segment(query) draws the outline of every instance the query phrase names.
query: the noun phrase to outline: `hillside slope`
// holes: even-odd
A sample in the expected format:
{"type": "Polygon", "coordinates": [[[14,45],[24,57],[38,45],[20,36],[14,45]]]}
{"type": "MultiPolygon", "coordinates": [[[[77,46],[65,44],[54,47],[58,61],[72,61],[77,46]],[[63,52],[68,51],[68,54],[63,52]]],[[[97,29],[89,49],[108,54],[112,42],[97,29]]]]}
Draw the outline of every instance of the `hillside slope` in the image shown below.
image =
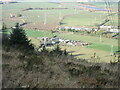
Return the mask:
{"type": "Polygon", "coordinates": [[[7,51],[3,50],[3,88],[29,88],[27,87],[34,88],[103,88],[116,88],[117,86],[117,64],[106,64],[100,65],[102,64],[96,64],[88,63],[83,60],[79,59],[80,60],[75,59],[71,56],[65,55],[54,55],[50,53],[47,53],[43,52],[31,55],[23,55],[21,52],[14,50],[7,51]]]}

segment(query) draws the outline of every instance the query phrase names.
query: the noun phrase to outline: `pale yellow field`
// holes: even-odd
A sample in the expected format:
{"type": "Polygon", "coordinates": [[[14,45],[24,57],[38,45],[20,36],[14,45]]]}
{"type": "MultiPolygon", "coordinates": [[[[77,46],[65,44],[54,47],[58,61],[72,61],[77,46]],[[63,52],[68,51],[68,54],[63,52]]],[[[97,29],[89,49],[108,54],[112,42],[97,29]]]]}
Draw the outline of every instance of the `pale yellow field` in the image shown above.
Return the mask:
{"type": "Polygon", "coordinates": [[[82,47],[74,46],[76,47],[72,46],[62,46],[60,47],[64,50],[65,48],[69,53],[70,51],[70,55],[72,52],[72,56],[73,55],[77,58],[81,58],[86,59],[91,62],[100,62],[101,63],[105,62],[108,63],[111,61],[117,60],[117,56],[116,58],[113,56],[110,55],[112,54],[106,51],[98,50],[90,48],[82,47]],[[96,53],[96,59],[93,58],[92,57],[94,56],[94,53],[96,53]],[[97,58],[98,57],[100,57],[100,60],[98,59],[97,58]],[[91,61],[91,57],[92,59],[92,61],[91,61]]]}

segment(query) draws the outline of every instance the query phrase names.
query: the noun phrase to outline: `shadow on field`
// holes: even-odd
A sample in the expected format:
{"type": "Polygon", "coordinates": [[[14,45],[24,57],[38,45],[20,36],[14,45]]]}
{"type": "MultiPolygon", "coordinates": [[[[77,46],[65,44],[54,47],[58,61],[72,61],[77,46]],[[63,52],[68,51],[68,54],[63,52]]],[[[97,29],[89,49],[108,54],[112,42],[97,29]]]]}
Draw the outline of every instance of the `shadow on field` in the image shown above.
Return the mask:
{"type": "Polygon", "coordinates": [[[76,51],[68,51],[68,53],[74,53],[76,51]]]}
{"type": "Polygon", "coordinates": [[[67,23],[60,22],[60,25],[63,25],[67,23]]]}
{"type": "Polygon", "coordinates": [[[74,54],[76,55],[72,55],[75,56],[81,56],[86,54],[74,54]]]}

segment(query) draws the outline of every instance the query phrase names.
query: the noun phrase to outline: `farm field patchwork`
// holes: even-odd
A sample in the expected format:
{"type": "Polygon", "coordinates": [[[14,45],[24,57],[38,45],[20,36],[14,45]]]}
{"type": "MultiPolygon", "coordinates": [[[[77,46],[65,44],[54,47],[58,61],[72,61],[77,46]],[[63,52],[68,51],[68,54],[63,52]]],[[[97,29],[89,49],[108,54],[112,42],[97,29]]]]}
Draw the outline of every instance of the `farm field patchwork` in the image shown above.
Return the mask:
{"type": "MultiPolygon", "coordinates": [[[[76,7],[76,3],[71,3],[71,2],[59,4],[44,2],[37,2],[39,3],[34,2],[34,3],[27,2],[25,3],[20,3],[10,4],[6,4],[2,6],[3,16],[4,21],[7,25],[9,27],[14,26],[14,25],[16,22],[23,23],[23,20],[30,24],[25,25],[24,29],[25,28],[30,28],[34,29],[35,27],[39,29],[54,29],[59,26],[62,26],[58,24],[61,22],[64,23],[63,26],[94,26],[103,22],[106,18],[106,17],[109,13],[106,11],[99,11],[91,12],[87,10],[83,10],[79,7],[76,7]],[[60,7],[64,8],[64,7],[69,9],[49,10],[37,10],[23,11],[24,9],[31,8],[62,8],[60,7]],[[10,18],[10,14],[11,14],[15,15],[22,14],[23,17],[20,17],[10,18]],[[46,25],[42,24],[44,23],[45,16],[45,12],[46,14],[46,25]],[[70,5],[73,4],[73,6],[70,5]],[[75,9],[75,7],[76,8],[76,12],[75,9]]],[[[111,17],[113,22],[112,23],[110,22],[106,23],[106,25],[110,25],[112,24],[117,25],[117,21],[118,21],[116,17],[118,16],[113,16],[111,17]]],[[[104,7],[104,5],[97,3],[93,3],[93,5],[100,7],[104,7]]],[[[116,7],[117,9],[117,3],[113,3],[115,4],[111,7],[116,7]]]]}
{"type": "Polygon", "coordinates": [[[8,27],[13,26],[15,26],[13,25],[17,22],[23,23],[22,19],[23,20],[25,20],[27,22],[31,22],[32,25],[28,27],[34,27],[36,25],[38,26],[39,25],[42,27],[40,24],[43,24],[44,22],[45,14],[46,12],[46,22],[47,22],[45,26],[45,27],[49,27],[49,24],[52,24],[54,28],[55,27],[59,24],[60,19],[59,21],[60,16],[62,19],[63,17],[63,16],[71,14],[75,13],[74,12],[73,8],[72,8],[69,10],[51,10],[53,11],[49,10],[39,10],[23,11],[23,10],[31,7],[34,8],[58,8],[59,6],[58,4],[50,3],[44,3],[38,2],[40,3],[18,3],[11,5],[13,4],[7,4],[3,5],[3,9],[2,7],[3,13],[3,17],[4,21],[7,25],[8,27]],[[14,15],[21,14],[22,14],[23,17],[20,17],[10,18],[10,14],[14,15]],[[60,14],[61,11],[61,16],[60,14]]]}
{"type": "MultiPolygon", "coordinates": [[[[18,21],[21,25],[24,22],[28,23],[22,27],[25,29],[27,35],[32,41],[33,44],[37,47],[39,47],[40,43],[40,40],[36,38],[41,37],[53,37],[53,35],[51,32],[51,30],[56,30],[57,27],[71,26],[76,27],[96,27],[96,25],[98,25],[102,23],[107,19],[111,20],[107,23],[104,25],[108,25],[117,26],[118,24],[118,18],[117,14],[116,14],[109,16],[107,15],[111,14],[106,11],[88,11],[90,10],[80,8],[78,3],[66,2],[67,3],[58,4],[54,3],[42,2],[32,3],[29,2],[25,3],[20,3],[10,4],[6,4],[2,6],[3,14],[3,20],[7,26],[8,27],[13,27],[18,21]],[[58,9],[46,10],[34,10],[22,11],[28,8],[68,8],[66,9],[62,9],[56,10],[58,9]],[[19,14],[23,15],[21,16],[23,17],[15,17],[11,18],[10,15],[11,14],[12,14],[16,16],[19,14]],[[46,23],[46,24],[43,23],[47,22],[46,23]]],[[[102,37],[102,42],[100,42],[99,37],[93,36],[76,34],[68,33],[56,33],[57,37],[58,37],[71,40],[78,40],[83,41],[88,43],[92,43],[93,44],[85,47],[62,46],[62,45],[59,46],[63,49],[67,49],[67,51],[73,51],[73,55],[78,58],[83,58],[90,59],[94,52],[98,53],[96,54],[101,57],[101,62],[106,62],[111,60],[111,55],[110,57],[111,50],[111,46],[114,52],[118,50],[118,40],[106,38],[102,37]]],[[[106,9],[106,5],[101,2],[102,3],[85,3],[83,4],[87,4],[101,8],[106,9]]],[[[114,3],[114,5],[110,3],[111,4],[114,11],[113,14],[117,9],[117,3],[114,3]]]]}
{"type": "MultiPolygon", "coordinates": [[[[109,61],[113,60],[114,56],[113,58],[110,54],[111,54],[111,45],[113,45],[113,52],[117,51],[118,49],[118,40],[106,38],[104,37],[102,38],[102,42],[99,41],[99,37],[86,35],[87,36],[83,35],[70,33],[55,33],[57,36],[58,37],[70,40],[83,41],[89,43],[87,42],[92,43],[94,44],[87,46],[83,47],[79,46],[72,46],[64,45],[60,45],[61,49],[65,50],[63,49],[65,49],[69,52],[71,52],[68,54],[72,54],[71,53],[77,58],[83,58],[89,60],[90,60],[94,53],[95,53],[102,59],[98,62],[111,62],[109,61]]],[[[39,30],[35,30],[27,29],[25,30],[27,35],[33,44],[38,48],[40,44],[40,39],[39,41],[38,37],[53,37],[53,33],[52,35],[51,31],[39,30]]],[[[96,63],[96,58],[95,61],[96,63]]],[[[10,29],[9,31],[11,31],[10,29]]]]}
{"type": "Polygon", "coordinates": [[[92,36],[91,36],[87,35],[89,36],[85,35],[87,36],[78,34],[66,33],[60,33],[62,34],[58,34],[57,33],[58,37],[71,40],[78,40],[83,41],[89,43],[87,42],[92,43],[94,43],[92,45],[88,46],[88,48],[92,48],[101,50],[110,52],[111,50],[111,45],[113,45],[113,50],[114,52],[118,50],[118,40],[106,38],[104,37],[102,37],[102,42],[100,42],[100,37],[92,36]]]}

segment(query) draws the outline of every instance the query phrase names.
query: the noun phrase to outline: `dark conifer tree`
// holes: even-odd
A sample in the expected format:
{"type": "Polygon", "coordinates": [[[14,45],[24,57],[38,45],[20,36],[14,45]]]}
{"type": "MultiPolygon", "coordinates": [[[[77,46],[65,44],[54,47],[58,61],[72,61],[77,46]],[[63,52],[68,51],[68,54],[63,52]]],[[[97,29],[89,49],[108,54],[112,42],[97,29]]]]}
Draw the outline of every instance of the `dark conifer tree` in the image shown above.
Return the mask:
{"type": "Polygon", "coordinates": [[[11,33],[9,42],[11,46],[16,47],[19,49],[19,48],[23,48],[25,50],[34,50],[33,44],[30,43],[30,39],[29,41],[26,35],[25,30],[22,29],[19,25],[19,24],[18,22],[13,30],[12,28],[12,33],[11,33]]]}

